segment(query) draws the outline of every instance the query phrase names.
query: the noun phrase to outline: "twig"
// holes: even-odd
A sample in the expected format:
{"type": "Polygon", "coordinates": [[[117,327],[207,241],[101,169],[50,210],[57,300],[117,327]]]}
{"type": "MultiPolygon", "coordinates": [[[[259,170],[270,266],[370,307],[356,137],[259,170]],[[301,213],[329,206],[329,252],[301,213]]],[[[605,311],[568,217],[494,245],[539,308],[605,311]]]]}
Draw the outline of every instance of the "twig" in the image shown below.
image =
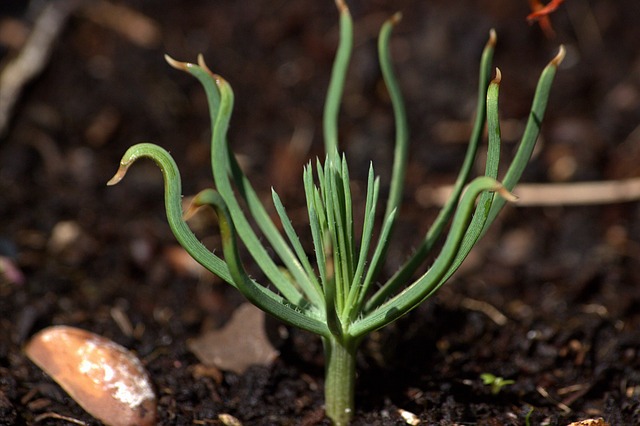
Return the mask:
{"type": "Polygon", "coordinates": [[[85,422],[71,417],[65,416],[52,412],[47,412],[36,416],[33,422],[38,423],[46,419],[53,419],[64,420],[64,421],[83,426],[85,426],[88,424],[85,422]]]}
{"type": "Polygon", "coordinates": [[[16,57],[11,60],[0,72],[0,137],[5,133],[11,119],[12,113],[23,87],[44,69],[49,60],[56,41],[60,35],[71,13],[83,5],[82,11],[86,18],[120,33],[137,45],[148,48],[155,46],[159,43],[161,36],[159,27],[154,21],[139,13],[125,6],[116,5],[106,1],[102,1],[85,3],[80,0],[60,0],[55,2],[49,2],[40,13],[26,42],[16,57]]]}
{"type": "MultiPolygon", "coordinates": [[[[640,200],[640,177],[620,180],[610,181],[601,181],[555,184],[519,184],[513,191],[518,197],[517,205],[524,206],[547,206],[590,205],[620,203],[640,200]]],[[[417,191],[416,196],[417,202],[425,207],[444,204],[451,191],[451,185],[434,188],[422,188],[417,191]]]]}
{"type": "Polygon", "coordinates": [[[77,0],[64,0],[66,1],[51,2],[45,6],[35,22],[33,29],[20,53],[6,65],[0,74],[0,135],[4,134],[11,117],[12,111],[23,88],[28,82],[41,72],[47,63],[54,44],[60,34],[69,15],[78,4],[77,0]]]}
{"type": "Polygon", "coordinates": [[[570,407],[552,398],[546,389],[545,389],[541,386],[539,386],[535,389],[537,390],[539,394],[552,403],[556,405],[557,408],[568,414],[572,411],[570,407]]]}
{"type": "Polygon", "coordinates": [[[508,322],[508,318],[503,314],[495,307],[487,302],[473,299],[465,297],[461,302],[461,306],[467,309],[483,313],[489,317],[495,323],[500,326],[504,325],[508,322]]]}
{"type": "Polygon", "coordinates": [[[161,30],[158,24],[152,19],[134,10],[130,7],[124,4],[116,4],[103,0],[88,4],[82,11],[86,18],[95,23],[111,30],[125,37],[134,44],[144,48],[152,48],[157,46],[161,40],[161,30]]]}

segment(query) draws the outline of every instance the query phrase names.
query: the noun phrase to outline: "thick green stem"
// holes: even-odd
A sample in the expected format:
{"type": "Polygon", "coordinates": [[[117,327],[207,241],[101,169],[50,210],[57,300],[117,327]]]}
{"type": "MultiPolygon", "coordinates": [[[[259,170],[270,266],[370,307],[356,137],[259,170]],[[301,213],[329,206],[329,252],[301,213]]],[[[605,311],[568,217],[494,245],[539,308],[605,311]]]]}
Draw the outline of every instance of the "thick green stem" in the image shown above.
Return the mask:
{"type": "Polygon", "coordinates": [[[325,394],[326,415],[332,422],[333,426],[347,426],[353,414],[354,406],[354,396],[356,372],[356,353],[358,344],[356,340],[349,340],[345,342],[334,336],[330,336],[332,337],[323,339],[325,353],[326,371],[325,394]]]}

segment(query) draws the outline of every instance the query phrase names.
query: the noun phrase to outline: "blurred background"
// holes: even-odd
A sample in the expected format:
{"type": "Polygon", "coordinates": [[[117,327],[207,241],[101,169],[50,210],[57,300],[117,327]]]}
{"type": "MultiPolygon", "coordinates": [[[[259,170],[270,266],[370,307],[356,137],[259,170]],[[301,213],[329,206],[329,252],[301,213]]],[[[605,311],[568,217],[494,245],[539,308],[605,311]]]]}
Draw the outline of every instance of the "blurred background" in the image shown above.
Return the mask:
{"type": "MultiPolygon", "coordinates": [[[[114,305],[129,313],[133,322],[146,323],[145,315],[154,315],[162,330],[136,344],[143,353],[167,335],[177,340],[224,321],[241,299],[189,261],[176,245],[164,217],[161,173],[149,162],[137,163],[118,187],[105,187],[128,146],[150,140],[170,150],[181,169],[185,196],[211,185],[208,144],[210,126],[204,93],[195,79],[166,65],[163,54],[194,63],[201,53],[212,70],[230,81],[236,96],[229,141],[254,185],[268,201],[271,185],[282,197],[304,236],[305,214],[301,175],[304,163],[322,154],[321,113],[338,37],[338,13],[332,0],[146,0],[118,1],[97,0],[3,1],[0,7],[0,255],[3,261],[0,312],[4,337],[17,346],[41,323],[70,322],[105,331],[114,305]],[[157,318],[159,311],[181,320],[180,326],[157,318]]],[[[559,183],[625,180],[628,192],[636,191],[640,168],[640,3],[636,0],[566,0],[549,17],[554,35],[525,19],[531,10],[527,0],[352,0],[347,1],[355,22],[355,47],[341,113],[340,140],[350,162],[355,189],[362,188],[370,160],[386,185],[390,171],[394,132],[392,111],[377,62],[376,38],[383,21],[399,10],[404,16],[392,35],[391,52],[409,115],[411,147],[404,206],[386,271],[390,275],[424,234],[437,212],[436,189],[453,182],[465,151],[476,103],[479,57],[493,27],[499,36],[493,63],[503,71],[500,95],[505,170],[521,136],[540,72],[564,44],[567,54],[554,83],[539,144],[522,182],[559,183]]],[[[633,202],[564,206],[562,196],[541,207],[508,207],[497,225],[471,256],[441,299],[458,304],[460,295],[488,302],[518,321],[524,332],[542,318],[572,319],[587,306],[600,306],[601,320],[636,344],[640,342],[634,327],[640,324],[640,204],[633,202]]],[[[192,225],[207,244],[217,248],[214,217],[202,213],[192,225]]],[[[2,348],[5,361],[18,346],[2,348]]]]}

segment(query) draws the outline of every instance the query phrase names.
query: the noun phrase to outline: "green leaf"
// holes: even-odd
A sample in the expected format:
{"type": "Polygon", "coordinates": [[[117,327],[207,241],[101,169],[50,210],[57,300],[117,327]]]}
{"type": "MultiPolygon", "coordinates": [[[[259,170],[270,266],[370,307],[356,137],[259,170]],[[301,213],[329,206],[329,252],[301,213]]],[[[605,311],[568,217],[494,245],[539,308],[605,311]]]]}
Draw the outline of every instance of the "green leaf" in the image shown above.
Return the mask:
{"type": "Polygon", "coordinates": [[[394,158],[390,188],[389,196],[384,217],[386,218],[394,211],[399,210],[402,199],[408,152],[408,145],[409,133],[407,120],[403,97],[393,69],[389,51],[389,40],[393,27],[398,24],[402,15],[398,12],[385,22],[381,28],[378,40],[378,52],[380,65],[382,73],[392,104],[395,122],[395,141],[394,158]]]}
{"type": "Polygon", "coordinates": [[[355,272],[350,287],[346,306],[352,315],[356,313],[360,310],[361,305],[358,305],[356,301],[358,300],[363,289],[364,275],[371,243],[373,235],[376,216],[376,208],[379,191],[379,179],[374,177],[374,173],[372,164],[370,164],[367,183],[366,198],[362,233],[359,254],[355,272]]]}
{"type": "Polygon", "coordinates": [[[250,225],[234,194],[228,174],[230,169],[237,183],[258,226],[263,232],[310,301],[320,307],[323,303],[320,289],[315,287],[271,220],[245,176],[241,172],[233,155],[229,152],[226,141],[226,135],[233,106],[233,93],[228,83],[221,77],[211,72],[200,56],[198,65],[182,63],[173,60],[173,65],[194,75],[204,87],[209,104],[213,130],[212,141],[212,167],[216,186],[231,212],[237,232],[254,259],[268,278],[286,299],[296,304],[303,304],[304,297],[279,268],[271,258],[250,225]]]}
{"type": "Polygon", "coordinates": [[[315,276],[315,272],[306,254],[298,236],[296,233],[283,205],[277,193],[272,189],[272,198],[277,212],[284,230],[297,256],[300,263],[303,267],[307,275],[315,288],[313,293],[322,294],[322,291],[318,282],[315,276]]]}
{"type": "MultiPolygon", "coordinates": [[[[558,65],[564,57],[564,49],[562,46],[559,53],[542,72],[539,81],[534,98],[530,115],[523,137],[515,157],[504,178],[506,190],[511,191],[519,180],[526,165],[530,158],[536,143],[541,123],[546,107],[551,85],[558,65]]],[[[475,244],[493,222],[506,201],[499,197],[494,197],[490,200],[486,199],[479,201],[479,207],[485,210],[482,214],[483,220],[476,221],[470,229],[454,263],[443,279],[444,283],[459,267],[475,244]],[[485,204],[480,204],[484,200],[485,204]]],[[[497,168],[496,154],[492,154],[491,145],[499,145],[500,134],[498,112],[498,87],[500,80],[500,73],[498,72],[493,90],[489,90],[487,99],[488,109],[488,130],[490,149],[487,161],[487,172],[494,172],[488,168],[497,168]]]]}
{"type": "Polygon", "coordinates": [[[390,242],[389,238],[393,225],[395,221],[396,211],[392,211],[390,215],[386,219],[383,225],[376,247],[372,256],[370,264],[362,284],[362,288],[356,304],[358,310],[363,310],[364,300],[369,290],[373,284],[384,261],[384,256],[390,242]]]}
{"type": "Polygon", "coordinates": [[[181,180],[177,165],[169,153],[163,148],[151,143],[140,143],[129,148],[125,153],[120,163],[120,167],[114,176],[107,185],[115,185],[123,178],[132,164],[140,158],[149,158],[157,164],[163,175],[165,190],[165,206],[168,223],[174,235],[183,248],[199,263],[207,269],[228,283],[235,285],[225,262],[206,248],[196,237],[183,219],[182,205],[181,180]]]}
{"type": "Polygon", "coordinates": [[[468,180],[475,161],[477,152],[485,125],[486,117],[486,96],[489,83],[493,56],[497,38],[495,31],[491,29],[489,39],[484,48],[481,58],[478,89],[478,101],[473,129],[463,163],[455,183],[451,196],[441,210],[433,224],[423,240],[409,259],[368,301],[366,307],[367,312],[374,309],[394,294],[407,283],[418,268],[424,261],[441,235],[454,212],[460,198],[463,189],[468,180]]]}
{"type": "Polygon", "coordinates": [[[515,384],[515,380],[505,379],[502,377],[496,376],[490,373],[484,373],[479,376],[485,385],[491,386],[491,391],[493,395],[499,394],[503,387],[510,385],[515,384]]]}
{"type": "Polygon", "coordinates": [[[325,149],[327,155],[332,157],[338,153],[338,117],[340,105],[343,94],[345,81],[351,55],[353,44],[353,25],[351,16],[348,8],[343,0],[337,0],[336,3],[340,13],[340,39],[335,58],[325,104],[323,118],[323,125],[325,149]]]}
{"type": "MultiPolygon", "coordinates": [[[[503,180],[506,188],[510,191],[512,191],[521,177],[524,170],[532,155],[540,130],[542,122],[546,109],[551,87],[558,67],[564,58],[565,54],[564,46],[560,46],[559,52],[556,56],[545,68],[541,74],[537,86],[528,120],[516,154],[503,180]]],[[[492,206],[484,232],[491,225],[504,204],[504,200],[496,200],[492,206]]]]}
{"type": "Polygon", "coordinates": [[[476,198],[486,191],[500,191],[501,195],[510,198],[510,194],[494,179],[486,176],[477,178],[470,183],[461,200],[453,219],[451,228],[441,252],[430,269],[426,273],[400,293],[385,302],[372,312],[366,314],[352,324],[348,331],[351,336],[362,336],[387,324],[406,314],[417,306],[436,289],[441,285],[441,280],[456,257],[461,243],[464,237],[474,209],[476,198]]]}
{"type": "Polygon", "coordinates": [[[331,159],[328,159],[325,165],[325,171],[324,175],[325,181],[323,189],[325,190],[323,204],[325,208],[326,219],[330,238],[330,244],[332,259],[328,260],[332,262],[333,268],[333,274],[336,296],[336,308],[339,312],[343,312],[345,297],[343,284],[348,278],[348,268],[346,260],[347,256],[343,230],[343,223],[339,215],[340,211],[343,207],[343,203],[337,190],[336,173],[331,159]]]}
{"type": "MultiPolygon", "coordinates": [[[[501,72],[496,68],[496,76],[489,86],[487,93],[487,118],[488,150],[485,171],[485,175],[495,179],[497,178],[500,155],[500,127],[498,113],[498,102],[499,86],[501,79],[501,72]]],[[[488,217],[491,206],[496,196],[491,193],[485,193],[480,197],[472,220],[461,243],[459,251],[455,259],[452,263],[449,269],[442,279],[440,286],[451,277],[459,267],[481,236],[488,217]]]]}
{"type": "Polygon", "coordinates": [[[220,229],[225,259],[236,286],[249,301],[264,311],[289,324],[322,336],[328,337],[330,333],[324,319],[314,307],[299,306],[289,303],[280,296],[249,278],[241,263],[236,240],[235,229],[228,210],[221,195],[213,190],[204,190],[199,195],[199,202],[213,206],[218,216],[218,221],[220,229]]]}
{"type": "Polygon", "coordinates": [[[323,288],[327,287],[327,272],[325,267],[326,263],[324,248],[324,235],[326,228],[322,225],[323,221],[320,220],[319,215],[325,210],[321,204],[317,189],[313,183],[313,172],[311,166],[309,165],[304,168],[303,179],[311,232],[315,251],[316,259],[323,288]]]}

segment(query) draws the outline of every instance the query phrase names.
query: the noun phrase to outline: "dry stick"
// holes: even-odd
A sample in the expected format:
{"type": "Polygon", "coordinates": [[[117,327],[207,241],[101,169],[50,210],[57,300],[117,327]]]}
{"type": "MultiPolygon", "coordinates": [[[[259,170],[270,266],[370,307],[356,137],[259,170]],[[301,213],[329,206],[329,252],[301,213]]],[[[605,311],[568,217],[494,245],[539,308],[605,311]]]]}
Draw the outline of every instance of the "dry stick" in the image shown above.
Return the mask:
{"type": "Polygon", "coordinates": [[[536,389],[540,395],[552,403],[556,405],[557,408],[568,414],[572,411],[570,407],[560,402],[559,402],[553,398],[551,396],[547,390],[541,386],[538,386],[536,389]]]}
{"type": "Polygon", "coordinates": [[[157,23],[152,19],[136,11],[127,5],[115,4],[108,1],[96,1],[87,4],[81,11],[84,16],[89,20],[95,23],[111,30],[125,37],[131,42],[143,48],[154,48],[160,44],[162,36],[161,29],[157,23]]]}
{"type": "Polygon", "coordinates": [[[54,43],[60,34],[69,15],[78,4],[77,0],[68,0],[60,2],[53,2],[44,7],[37,19],[32,31],[20,53],[3,68],[0,74],[0,135],[4,134],[9,123],[13,108],[19,97],[23,87],[45,67],[51,54],[54,43]]]}
{"type": "Polygon", "coordinates": [[[86,422],[70,417],[61,415],[57,413],[53,412],[46,412],[35,417],[34,422],[37,423],[47,419],[56,419],[61,420],[82,426],[86,426],[87,424],[86,422]]]}
{"type": "MultiPolygon", "coordinates": [[[[635,201],[640,200],[640,178],[630,178],[621,180],[584,182],[556,184],[518,184],[513,192],[518,196],[517,206],[555,206],[608,204],[635,201]]],[[[424,188],[417,191],[416,196],[418,203],[424,206],[442,205],[451,192],[451,186],[447,185],[435,188],[424,188]]]]}
{"type": "Polygon", "coordinates": [[[461,306],[467,309],[483,313],[488,317],[495,323],[500,326],[506,325],[508,318],[494,306],[487,302],[466,297],[461,300],[461,306]]]}
{"type": "Polygon", "coordinates": [[[150,19],[124,6],[114,5],[106,1],[92,2],[86,4],[80,0],[64,0],[57,2],[52,2],[45,6],[39,15],[25,44],[17,56],[10,61],[0,72],[0,137],[5,133],[9,124],[15,104],[19,98],[23,87],[44,69],[49,60],[56,41],[60,35],[70,14],[82,5],[84,15],[95,22],[112,29],[124,35],[131,41],[140,46],[149,48],[157,45],[161,39],[160,31],[156,23],[150,19]]]}

